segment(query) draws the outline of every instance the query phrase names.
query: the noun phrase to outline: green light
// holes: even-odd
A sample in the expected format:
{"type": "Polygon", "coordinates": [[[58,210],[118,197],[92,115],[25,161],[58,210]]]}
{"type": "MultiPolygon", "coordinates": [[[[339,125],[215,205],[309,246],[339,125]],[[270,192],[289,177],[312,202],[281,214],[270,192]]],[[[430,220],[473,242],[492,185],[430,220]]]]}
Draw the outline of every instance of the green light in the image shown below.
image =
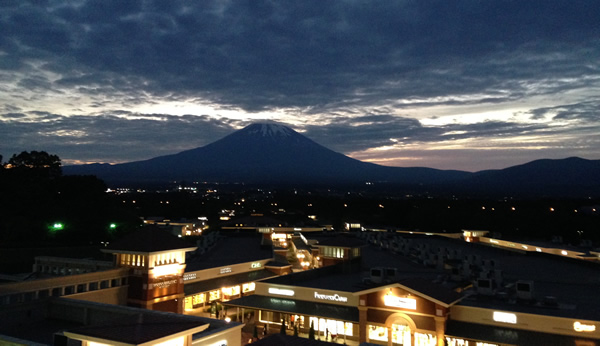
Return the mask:
{"type": "Polygon", "coordinates": [[[60,230],[64,229],[64,225],[61,223],[54,223],[52,227],[54,231],[55,230],[60,230]]]}
{"type": "Polygon", "coordinates": [[[116,229],[117,225],[115,223],[111,223],[109,226],[110,229],[116,229]]]}

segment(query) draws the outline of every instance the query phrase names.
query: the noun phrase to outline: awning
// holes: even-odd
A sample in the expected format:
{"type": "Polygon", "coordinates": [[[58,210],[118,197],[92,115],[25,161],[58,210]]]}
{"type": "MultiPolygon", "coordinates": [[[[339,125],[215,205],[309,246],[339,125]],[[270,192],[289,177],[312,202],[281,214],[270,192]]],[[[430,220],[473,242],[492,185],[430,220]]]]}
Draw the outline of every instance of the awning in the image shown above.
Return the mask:
{"type": "Polygon", "coordinates": [[[228,287],[246,283],[258,281],[277,276],[276,274],[264,269],[219,277],[211,279],[184,284],[184,291],[186,296],[218,289],[224,287],[228,287]]]}
{"type": "Polygon", "coordinates": [[[357,307],[342,306],[333,304],[325,304],[299,300],[295,300],[257,295],[251,295],[222,303],[223,305],[228,306],[257,309],[302,315],[312,316],[350,322],[359,323],[359,313],[357,307]]]}
{"type": "Polygon", "coordinates": [[[532,345],[575,346],[576,342],[587,341],[591,345],[598,345],[597,340],[576,337],[523,330],[471,323],[450,320],[447,322],[446,335],[452,337],[508,345],[532,345]]]}

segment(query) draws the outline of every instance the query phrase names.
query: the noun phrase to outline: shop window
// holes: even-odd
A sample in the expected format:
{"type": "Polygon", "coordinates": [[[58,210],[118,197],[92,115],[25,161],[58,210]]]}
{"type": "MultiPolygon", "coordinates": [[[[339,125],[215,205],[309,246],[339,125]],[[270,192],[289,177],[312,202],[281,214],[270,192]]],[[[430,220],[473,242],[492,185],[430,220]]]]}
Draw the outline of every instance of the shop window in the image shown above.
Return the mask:
{"type": "Polygon", "coordinates": [[[276,312],[270,311],[260,310],[259,315],[259,320],[264,323],[275,323],[280,324],[283,317],[283,314],[276,312]]]}
{"type": "Polygon", "coordinates": [[[192,304],[193,298],[191,297],[185,297],[184,302],[184,309],[187,310],[192,310],[193,308],[193,302],[192,304]]]}
{"type": "Polygon", "coordinates": [[[212,301],[220,299],[220,290],[217,290],[209,292],[209,301],[213,302],[212,301]]]}
{"type": "Polygon", "coordinates": [[[327,331],[332,335],[342,335],[353,336],[353,324],[348,322],[319,318],[315,317],[311,317],[309,323],[313,323],[316,330],[320,332],[324,336],[327,331]]]}
{"type": "Polygon", "coordinates": [[[243,293],[254,291],[255,291],[255,283],[252,282],[252,283],[243,284],[242,289],[243,293]]]}
{"type": "Polygon", "coordinates": [[[415,332],[414,336],[415,338],[415,345],[418,346],[436,346],[437,344],[437,337],[433,335],[429,334],[426,334],[415,332]]]}
{"type": "Polygon", "coordinates": [[[206,297],[205,293],[200,293],[202,294],[196,294],[191,297],[192,299],[192,304],[195,308],[204,304],[206,300],[205,297],[206,297]]]}

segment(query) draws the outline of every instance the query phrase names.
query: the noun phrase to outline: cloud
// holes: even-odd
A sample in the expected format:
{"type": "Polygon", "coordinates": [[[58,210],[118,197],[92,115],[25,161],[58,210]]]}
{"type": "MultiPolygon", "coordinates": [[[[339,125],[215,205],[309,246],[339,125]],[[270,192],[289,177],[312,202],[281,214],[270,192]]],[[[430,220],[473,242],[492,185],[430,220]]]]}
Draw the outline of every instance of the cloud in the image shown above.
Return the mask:
{"type": "MultiPolygon", "coordinates": [[[[0,47],[15,70],[23,70],[31,60],[42,62],[40,69],[60,75],[53,83],[55,88],[73,88],[90,95],[129,93],[146,98],[197,97],[251,111],[288,107],[309,107],[323,112],[341,107],[390,104],[399,99],[430,99],[442,96],[445,104],[467,102],[498,102],[531,94],[553,92],[579,84],[598,84],[597,80],[578,79],[589,74],[598,75],[600,44],[596,16],[600,5],[589,1],[518,3],[513,2],[485,3],[466,1],[399,2],[374,4],[364,1],[353,1],[284,3],[269,1],[236,2],[206,1],[195,3],[172,1],[167,4],[157,1],[83,1],[63,3],[16,2],[3,8],[0,24],[3,34],[0,47]],[[469,101],[461,101],[462,95],[481,95],[469,101]]],[[[24,76],[20,81],[22,88],[45,83],[24,76]]]]}
{"type": "Polygon", "coordinates": [[[5,156],[27,150],[43,150],[57,154],[67,163],[76,161],[91,162],[123,162],[169,154],[208,144],[232,132],[233,128],[228,122],[214,119],[204,116],[177,116],[158,114],[136,114],[125,111],[116,111],[112,113],[89,116],[65,116],[40,112],[33,112],[26,114],[5,114],[0,117],[0,137],[6,139],[1,149],[5,156]]]}
{"type": "Polygon", "coordinates": [[[33,144],[69,160],[124,161],[163,155],[207,144],[259,117],[290,123],[316,141],[339,152],[393,161],[392,153],[404,148],[415,155],[425,148],[462,147],[464,156],[484,147],[486,138],[500,150],[509,150],[509,142],[527,142],[529,154],[537,148],[571,147],[558,152],[581,155],[599,151],[600,143],[592,136],[598,125],[600,74],[600,28],[598,24],[599,2],[578,0],[533,2],[413,1],[379,2],[353,0],[284,2],[276,1],[141,1],[28,1],[0,2],[0,132],[4,154],[26,150],[33,144]],[[463,115],[484,114],[486,109],[503,110],[508,116],[465,122],[463,115]],[[427,124],[426,119],[459,119],[453,123],[427,124]]]}

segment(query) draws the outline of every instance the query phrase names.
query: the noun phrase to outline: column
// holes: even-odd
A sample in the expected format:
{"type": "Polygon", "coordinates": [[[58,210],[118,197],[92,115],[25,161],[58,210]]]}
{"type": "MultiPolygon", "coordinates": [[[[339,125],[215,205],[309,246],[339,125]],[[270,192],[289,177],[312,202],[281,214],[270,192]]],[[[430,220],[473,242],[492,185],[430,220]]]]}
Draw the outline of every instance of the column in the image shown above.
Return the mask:
{"type": "Polygon", "coordinates": [[[365,306],[358,306],[359,314],[359,342],[362,343],[367,342],[367,312],[368,308],[365,306]]]}
{"type": "Polygon", "coordinates": [[[445,323],[446,319],[443,317],[435,316],[436,333],[437,343],[438,346],[444,346],[445,330],[445,323]]]}
{"type": "Polygon", "coordinates": [[[387,334],[388,338],[387,343],[388,346],[392,346],[393,342],[392,328],[393,327],[389,326],[387,328],[387,334]]]}

